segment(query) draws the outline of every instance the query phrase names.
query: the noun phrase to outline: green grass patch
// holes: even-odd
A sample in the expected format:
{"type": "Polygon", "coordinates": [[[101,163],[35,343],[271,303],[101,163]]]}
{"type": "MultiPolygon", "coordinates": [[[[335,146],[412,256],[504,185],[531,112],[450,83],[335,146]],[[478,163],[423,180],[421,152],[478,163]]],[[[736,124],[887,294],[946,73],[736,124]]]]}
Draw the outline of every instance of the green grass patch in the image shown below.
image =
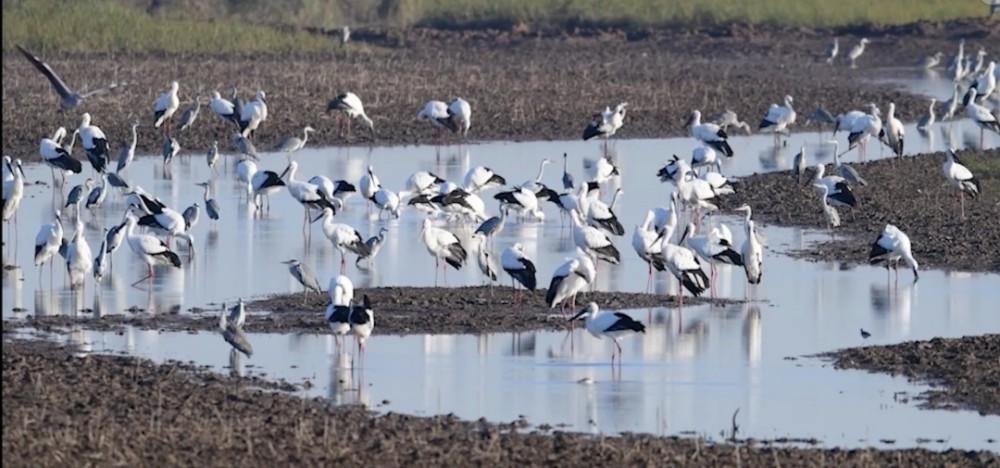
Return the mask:
{"type": "Polygon", "coordinates": [[[616,24],[640,26],[687,25],[710,25],[737,22],[760,24],[817,27],[825,27],[864,23],[900,24],[923,20],[942,20],[986,15],[987,7],[982,2],[970,0],[942,1],[938,0],[705,0],[490,0],[411,0],[419,6],[419,11],[410,13],[420,22],[487,22],[491,20],[523,21],[532,24],[555,24],[569,22],[616,24]]]}
{"type": "Polygon", "coordinates": [[[334,39],[302,32],[284,31],[273,27],[226,20],[203,20],[182,18],[178,15],[154,17],[142,10],[113,0],[28,0],[22,1],[4,0],[2,14],[2,46],[4,51],[12,50],[17,43],[41,54],[49,50],[99,52],[169,52],[173,53],[196,52],[219,53],[305,51],[328,50],[338,44],[334,39]]]}

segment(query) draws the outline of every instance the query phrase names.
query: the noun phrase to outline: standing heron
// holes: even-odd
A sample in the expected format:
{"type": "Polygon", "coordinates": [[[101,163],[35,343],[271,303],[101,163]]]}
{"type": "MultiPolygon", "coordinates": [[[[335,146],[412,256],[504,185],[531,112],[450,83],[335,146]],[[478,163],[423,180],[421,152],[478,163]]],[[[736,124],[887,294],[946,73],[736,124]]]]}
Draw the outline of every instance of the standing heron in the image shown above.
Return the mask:
{"type": "Polygon", "coordinates": [[[834,60],[838,54],[839,50],[839,40],[835,37],[832,43],[828,45],[828,46],[824,55],[825,56],[825,60],[828,65],[832,65],[834,60]]]}
{"type": "Polygon", "coordinates": [[[306,303],[307,296],[309,289],[318,293],[322,293],[322,290],[316,277],[310,267],[296,259],[290,259],[281,263],[288,265],[289,273],[303,286],[303,304],[306,303]]]}
{"type": "Polygon", "coordinates": [[[107,195],[108,177],[108,173],[101,174],[101,184],[93,187],[87,195],[86,200],[85,207],[91,209],[100,207],[103,203],[107,195]]]}
{"type": "Polygon", "coordinates": [[[792,170],[792,174],[795,176],[797,184],[801,182],[801,177],[805,170],[807,166],[807,158],[805,150],[805,146],[802,146],[798,152],[793,159],[792,170]]]}
{"type": "Polygon", "coordinates": [[[275,152],[283,152],[289,154],[299,150],[304,147],[308,140],[308,135],[316,130],[312,127],[307,125],[303,130],[303,137],[301,138],[294,136],[287,138],[279,143],[274,149],[275,152]]]}
{"type": "Polygon", "coordinates": [[[371,132],[374,139],[375,133],[373,121],[366,115],[362,101],[357,95],[352,92],[346,92],[337,96],[327,104],[327,112],[336,111],[341,112],[347,116],[347,137],[350,137],[351,120],[357,118],[361,119],[371,132]]]}
{"type": "Polygon", "coordinates": [[[213,174],[216,174],[215,166],[217,162],[219,153],[218,150],[218,141],[214,140],[212,146],[206,154],[206,163],[209,168],[213,174]]]}
{"type": "Polygon", "coordinates": [[[851,69],[856,68],[856,60],[864,53],[866,45],[870,42],[868,38],[862,38],[859,43],[850,50],[848,54],[848,58],[851,63],[851,69]]]}
{"type": "Polygon", "coordinates": [[[177,124],[177,130],[182,131],[190,127],[198,117],[200,110],[200,102],[201,96],[199,95],[195,97],[195,105],[187,107],[183,113],[177,124]]]}
{"type": "Polygon", "coordinates": [[[184,220],[184,231],[186,232],[195,226],[200,218],[200,205],[196,202],[190,206],[183,211],[182,216],[184,220]]]}
{"type": "Polygon", "coordinates": [[[137,142],[137,132],[136,130],[139,125],[139,121],[137,118],[131,126],[131,140],[123,143],[122,149],[119,154],[117,162],[116,173],[119,173],[128,168],[134,159],[137,142]]]}
{"type": "Polygon", "coordinates": [[[473,238],[477,246],[477,262],[480,269],[490,286],[491,294],[492,295],[493,282],[498,279],[497,272],[497,267],[494,260],[494,256],[488,245],[487,238],[481,235],[474,235],[473,238]]]}
{"type": "Polygon", "coordinates": [[[918,120],[917,129],[922,132],[926,132],[933,126],[936,121],[936,106],[937,102],[936,98],[931,98],[927,114],[922,115],[918,120]]]}
{"type": "Polygon", "coordinates": [[[20,158],[12,165],[9,158],[5,157],[4,164],[13,178],[3,181],[2,194],[2,218],[5,223],[13,219],[16,221],[16,213],[24,194],[24,184],[25,178],[20,158]]]}
{"type": "Polygon", "coordinates": [[[169,136],[169,129],[172,118],[179,107],[180,103],[177,93],[178,93],[179,85],[177,81],[172,81],[167,90],[160,94],[154,104],[153,112],[154,122],[154,128],[160,129],[162,125],[166,136],[169,136]]]}
{"type": "Polygon", "coordinates": [[[233,132],[232,137],[232,141],[235,148],[241,153],[257,161],[258,157],[257,152],[254,144],[247,138],[238,132],[233,132]]]}
{"type": "Polygon", "coordinates": [[[203,199],[206,211],[206,212],[211,220],[216,221],[220,218],[220,207],[217,201],[213,198],[211,198],[211,184],[207,182],[196,183],[197,185],[205,188],[203,199]]]}
{"type": "Polygon", "coordinates": [[[224,303],[219,318],[219,329],[225,341],[231,345],[235,351],[241,352],[249,358],[253,355],[253,350],[243,330],[243,322],[238,322],[234,323],[227,315],[224,303]]]}
{"type": "Polygon", "coordinates": [[[562,177],[562,181],[564,190],[570,190],[574,188],[574,180],[572,174],[568,172],[568,157],[567,153],[563,153],[564,164],[564,168],[562,177]]]}
{"type": "Polygon", "coordinates": [[[16,47],[35,68],[45,76],[60,99],[60,110],[66,110],[71,109],[79,105],[85,98],[114,89],[125,84],[112,83],[107,86],[87,91],[72,91],[58,75],[54,71],[51,67],[37,56],[18,45],[16,47]]]}
{"type": "Polygon", "coordinates": [[[164,141],[162,148],[162,153],[164,160],[164,164],[165,166],[169,165],[173,158],[180,152],[181,148],[176,138],[172,137],[167,137],[164,141]]]}
{"type": "Polygon", "coordinates": [[[611,360],[613,366],[616,353],[619,357],[619,367],[621,363],[621,356],[622,350],[618,338],[635,333],[645,333],[645,326],[640,322],[633,319],[625,313],[617,312],[600,311],[596,303],[590,302],[578,313],[568,320],[573,321],[585,317],[586,328],[589,333],[596,338],[608,337],[612,340],[617,351],[613,350],[611,360]]]}
{"type": "Polygon", "coordinates": [[[109,229],[105,228],[102,243],[93,261],[93,265],[92,272],[98,289],[103,278],[106,273],[108,265],[107,266],[108,258],[107,252],[108,236],[109,229]]]}
{"type": "Polygon", "coordinates": [[[730,127],[738,128],[745,132],[748,136],[752,134],[752,130],[749,124],[740,120],[737,113],[731,110],[727,109],[723,111],[712,115],[707,118],[706,121],[719,125],[724,130],[729,131],[730,127]]]}
{"type": "Polygon", "coordinates": [[[356,260],[356,266],[359,265],[362,259],[366,259],[370,268],[385,241],[388,228],[383,226],[379,230],[378,234],[367,239],[365,242],[367,249],[367,255],[363,255],[359,254],[356,260]]]}
{"type": "Polygon", "coordinates": [[[498,216],[494,216],[486,220],[475,230],[474,234],[479,234],[483,235],[485,239],[492,241],[496,235],[503,231],[507,215],[507,211],[502,207],[500,207],[498,216]]]}
{"type": "Polygon", "coordinates": [[[822,213],[826,224],[831,230],[831,237],[835,227],[839,227],[841,223],[838,211],[828,203],[830,192],[830,186],[823,184],[814,185],[820,192],[820,197],[822,213]]]}
{"type": "Polygon", "coordinates": [[[93,264],[93,257],[89,244],[84,235],[84,225],[81,217],[79,214],[79,209],[82,199],[77,201],[77,215],[75,219],[75,228],[73,236],[67,245],[66,252],[66,260],[71,289],[84,288],[86,276],[92,272],[93,264]]]}

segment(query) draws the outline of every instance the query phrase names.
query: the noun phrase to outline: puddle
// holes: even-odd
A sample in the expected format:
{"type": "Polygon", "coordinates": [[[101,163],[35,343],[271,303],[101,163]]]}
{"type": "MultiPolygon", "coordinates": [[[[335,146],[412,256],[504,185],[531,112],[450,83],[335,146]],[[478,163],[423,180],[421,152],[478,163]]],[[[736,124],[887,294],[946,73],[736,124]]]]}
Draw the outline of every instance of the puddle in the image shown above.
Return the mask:
{"type": "MultiPolygon", "coordinates": [[[[668,435],[698,434],[720,440],[737,408],[740,437],[817,439],[825,446],[927,447],[934,449],[993,449],[986,440],[1000,418],[982,417],[971,411],[956,412],[919,410],[912,398],[925,389],[902,379],[856,371],[837,371],[815,358],[784,359],[843,346],[890,341],[904,331],[911,337],[956,336],[992,327],[984,308],[970,307],[958,317],[932,312],[949,308],[932,298],[916,301],[914,288],[900,289],[893,305],[879,306],[878,291],[858,290],[825,308],[815,304],[838,296],[834,291],[813,301],[802,300],[802,308],[782,308],[744,304],[724,308],[692,307],[681,313],[662,309],[627,311],[649,324],[646,335],[623,338],[624,361],[618,378],[609,366],[612,343],[595,339],[579,328],[573,332],[532,332],[519,334],[374,336],[370,339],[363,369],[351,370],[351,354],[337,352],[330,335],[249,334],[256,354],[237,363],[239,373],[310,384],[301,394],[328,398],[336,404],[365,404],[376,410],[426,415],[452,412],[463,418],[513,421],[523,414],[532,425],[551,424],[558,429],[611,434],[629,431],[668,435]],[[859,325],[873,332],[874,338],[863,342],[858,335],[859,325]],[[944,439],[945,443],[917,441],[944,439]]],[[[52,338],[81,344],[88,352],[133,354],[161,361],[171,359],[207,365],[219,372],[230,372],[229,347],[218,334],[145,331],[129,327],[122,333],[77,330],[52,338]]]]}
{"type": "MultiPolygon", "coordinates": [[[[95,299],[90,277],[85,296],[69,293],[61,261],[50,284],[49,272],[39,272],[32,264],[33,239],[40,224],[48,222],[53,205],[61,205],[48,185],[28,185],[13,233],[4,225],[4,263],[20,266],[3,274],[3,317],[10,317],[17,308],[45,315],[90,309],[105,313],[118,313],[131,308],[160,313],[182,312],[241,297],[300,290],[280,261],[305,257],[323,283],[338,270],[339,255],[324,237],[318,225],[311,226],[312,243],[308,248],[303,243],[301,206],[282,191],[273,196],[271,211],[255,218],[252,208],[242,201],[231,163],[236,159],[228,156],[212,192],[222,206],[222,219],[213,226],[205,214],[191,231],[196,241],[193,259],[181,246],[182,269],[159,270],[151,289],[128,286],[145,274],[145,266],[125,245],[115,255],[114,267],[95,299]],[[232,268],[239,261],[244,267],[232,268]]],[[[560,187],[562,152],[572,155],[571,171],[582,180],[581,159],[599,157],[599,143],[572,142],[489,143],[458,147],[397,147],[366,149],[306,149],[295,154],[302,174],[308,177],[319,173],[356,182],[369,164],[374,166],[385,186],[401,190],[407,177],[417,170],[430,170],[450,180],[460,180],[471,165],[486,165],[505,175],[513,185],[534,177],[543,156],[553,160],[542,178],[551,186],[560,187]]],[[[627,233],[615,241],[624,259],[619,267],[599,266],[598,289],[640,292],[645,286],[646,266],[635,256],[630,244],[632,227],[641,221],[647,209],[666,204],[669,188],[650,174],[672,153],[689,154],[693,139],[625,140],[614,142],[622,175],[620,186],[625,190],[616,209],[627,233]]],[[[421,213],[407,209],[400,220],[385,221],[368,214],[360,196],[349,198],[349,208],[338,215],[338,221],[350,224],[367,237],[386,225],[390,231],[372,272],[359,270],[349,258],[348,272],[357,286],[388,285],[433,286],[433,262],[420,240],[421,213]]],[[[201,189],[193,183],[209,179],[209,172],[200,156],[181,156],[175,161],[171,178],[165,178],[159,158],[137,158],[128,177],[179,211],[202,199],[201,189]]],[[[517,240],[536,263],[544,284],[554,270],[574,247],[555,207],[546,203],[546,223],[510,222],[495,242],[497,252],[517,240]]],[[[788,167],[797,146],[814,147],[821,137],[816,133],[793,134],[787,150],[774,155],[770,136],[739,137],[737,156],[723,165],[725,174],[740,175],[788,167]]],[[[95,251],[99,246],[101,229],[120,221],[124,205],[121,196],[111,195],[100,210],[83,212],[87,240],[95,251]]],[[[473,259],[462,271],[449,271],[448,285],[473,285],[483,281],[473,259]]],[[[28,181],[50,181],[50,170],[42,165],[25,166],[28,181]]],[[[260,167],[280,171],[285,166],[285,157],[265,154],[260,167]]],[[[733,283],[735,290],[723,293],[742,298],[739,276],[722,278],[733,283]]],[[[968,123],[959,121],[950,128],[954,134],[970,134],[968,123]]],[[[672,287],[671,279],[661,274],[657,291],[672,287]]],[[[497,212],[491,191],[486,193],[487,211],[497,212]]],[[[782,274],[769,261],[768,278],[782,274]]],[[[988,145],[1000,146],[1000,136],[989,136],[988,145]]],[[[925,150],[918,141],[906,147],[919,152],[925,150]]],[[[468,233],[461,233],[464,244],[471,249],[468,233]]]]}

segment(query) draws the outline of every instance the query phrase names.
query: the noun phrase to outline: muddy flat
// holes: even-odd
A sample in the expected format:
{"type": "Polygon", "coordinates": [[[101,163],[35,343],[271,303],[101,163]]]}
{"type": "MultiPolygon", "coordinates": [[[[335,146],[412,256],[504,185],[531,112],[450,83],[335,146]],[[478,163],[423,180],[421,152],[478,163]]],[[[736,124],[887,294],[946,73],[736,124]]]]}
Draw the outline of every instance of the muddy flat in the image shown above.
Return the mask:
{"type": "MultiPolygon", "coordinates": [[[[835,114],[874,103],[896,102],[899,118],[912,122],[926,110],[926,99],[869,80],[880,67],[910,67],[931,50],[951,50],[960,32],[970,50],[996,39],[996,26],[987,20],[869,29],[820,31],[739,26],[660,32],[580,29],[562,33],[491,31],[478,32],[415,30],[400,41],[378,31],[354,33],[358,47],[326,54],[293,54],[250,56],[186,55],[62,55],[56,52],[43,57],[67,82],[94,85],[114,81],[131,83],[116,93],[88,100],[73,112],[59,113],[55,95],[40,74],[17,52],[3,54],[3,87],[2,140],[5,150],[36,161],[39,140],[61,126],[74,129],[81,113],[87,111],[107,134],[115,155],[135,119],[139,120],[138,152],[159,155],[164,138],[153,126],[152,102],[173,78],[180,82],[181,109],[216,89],[228,97],[236,84],[242,100],[250,100],[258,89],[265,90],[269,117],[254,137],[258,150],[269,149],[311,124],[317,131],[310,136],[309,145],[446,143],[461,141],[452,134],[438,140],[429,125],[414,118],[427,100],[465,97],[474,109],[471,140],[577,140],[593,114],[621,102],[630,102],[626,125],[616,134],[618,138],[659,137],[684,134],[683,123],[692,108],[709,114],[731,108],[755,129],[769,105],[791,94],[802,115],[822,105],[835,114]],[[375,138],[356,122],[349,137],[325,111],[329,100],[345,90],[358,93],[375,124],[375,138]],[[819,57],[835,34],[846,44],[868,34],[874,40],[854,71],[842,61],[830,67],[819,57]]],[[[184,154],[203,154],[216,138],[229,152],[231,129],[203,103],[199,118],[190,129],[175,134],[184,154]]]]}
{"type": "MultiPolygon", "coordinates": [[[[432,288],[394,287],[357,289],[354,297],[359,300],[367,294],[378,313],[378,325],[374,330],[374,334],[436,334],[514,332],[549,329],[565,329],[568,325],[567,318],[578,312],[567,305],[564,317],[559,307],[548,309],[544,303],[544,290],[524,293],[520,302],[514,304],[510,288],[497,286],[492,289],[485,287],[432,288]]],[[[246,331],[251,332],[284,333],[328,333],[324,311],[330,301],[326,294],[311,293],[304,296],[300,294],[279,294],[260,299],[248,299],[247,307],[250,312],[269,312],[247,320],[246,331]]],[[[29,316],[27,324],[33,327],[45,329],[61,328],[73,325],[95,330],[109,330],[131,325],[146,329],[177,331],[214,330],[218,328],[218,309],[192,308],[189,314],[147,314],[137,309],[95,318],[90,316],[29,316]]],[[[577,310],[593,300],[606,309],[629,309],[678,306],[674,296],[594,291],[582,294],[577,299],[577,310]]],[[[686,298],[688,306],[708,303],[729,304],[737,301],[725,299],[686,298]]],[[[24,324],[5,321],[5,328],[24,324]]]]}
{"type": "Polygon", "coordinates": [[[1000,415],[1000,338],[999,334],[988,334],[981,336],[971,336],[951,339],[937,338],[925,341],[912,341],[886,346],[871,346],[846,349],[824,354],[823,356],[833,360],[835,367],[843,369],[858,369],[904,376],[911,380],[931,384],[932,388],[919,396],[922,406],[927,408],[948,409],[972,409],[983,415],[1000,415]]]}
{"type": "Polygon", "coordinates": [[[511,464],[531,466],[620,466],[624,464],[695,466],[743,465],[758,466],[812,466],[829,463],[839,466],[997,466],[996,454],[984,451],[874,450],[806,449],[771,446],[762,442],[714,443],[699,439],[634,435],[605,437],[529,428],[543,421],[514,420],[510,422],[462,421],[451,415],[420,417],[392,413],[376,415],[360,407],[335,407],[323,399],[302,399],[283,391],[263,388],[232,377],[202,371],[180,363],[155,364],[143,359],[114,356],[73,357],[72,351],[49,343],[5,340],[3,346],[4,460],[15,465],[50,466],[77,459],[100,465],[121,464],[136,466],[189,465],[204,462],[206,455],[229,464],[266,465],[295,463],[311,465],[364,466],[511,464]]]}

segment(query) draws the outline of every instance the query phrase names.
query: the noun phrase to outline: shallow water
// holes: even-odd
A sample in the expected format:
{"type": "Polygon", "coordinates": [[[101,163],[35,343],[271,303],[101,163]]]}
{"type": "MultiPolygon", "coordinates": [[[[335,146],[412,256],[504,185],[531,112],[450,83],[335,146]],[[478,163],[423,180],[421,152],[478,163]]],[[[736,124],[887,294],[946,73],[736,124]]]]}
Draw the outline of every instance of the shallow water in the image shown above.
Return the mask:
{"type": "MultiPolygon", "coordinates": [[[[361,380],[338,368],[329,336],[253,335],[255,370],[294,381],[313,378],[313,393],[346,402],[389,400],[388,410],[421,413],[454,412],[462,417],[512,420],[524,413],[532,423],[565,423],[575,430],[590,430],[590,419],[600,432],[638,431],[675,434],[688,430],[717,437],[738,407],[742,437],[816,437],[831,445],[880,445],[879,438],[897,439],[903,445],[915,445],[918,437],[948,440],[948,447],[986,447],[984,426],[998,421],[968,412],[921,411],[893,400],[894,391],[919,392],[920,388],[890,377],[828,369],[820,361],[784,359],[843,347],[1000,330],[1000,315],[985,312],[997,301],[997,275],[926,271],[915,286],[904,271],[897,288],[880,269],[796,261],[777,252],[803,248],[826,232],[766,227],[770,247],[766,252],[759,316],[741,305],[723,309],[687,308],[682,319],[677,311],[654,310],[653,324],[643,339],[627,338],[621,380],[613,380],[608,362],[612,346],[577,332],[570,352],[565,333],[524,333],[520,335],[372,337],[361,394],[343,390],[361,380]],[[858,328],[873,332],[871,340],[861,341],[858,328]],[[590,376],[594,385],[575,383],[590,376]]],[[[117,254],[113,272],[95,296],[91,279],[84,294],[68,291],[61,261],[53,278],[31,265],[34,235],[57,202],[49,185],[27,186],[14,233],[4,226],[4,263],[20,266],[3,273],[3,317],[61,314],[174,313],[242,297],[300,290],[280,261],[305,257],[323,283],[338,270],[339,256],[314,224],[309,250],[302,244],[302,208],[286,193],[273,194],[271,211],[258,214],[242,200],[232,169],[233,157],[225,157],[212,191],[222,207],[222,220],[213,226],[204,213],[192,232],[197,241],[193,258],[181,247],[182,269],[159,270],[151,286],[129,287],[146,269],[125,245],[117,254]]],[[[542,180],[553,188],[561,187],[561,154],[570,154],[570,171],[582,181],[581,159],[601,156],[600,142],[504,142],[450,146],[308,149],[295,153],[303,180],[319,173],[356,183],[370,163],[387,188],[399,190],[412,172],[425,169],[458,183],[470,166],[488,165],[515,184],[534,178],[541,158],[553,160],[542,180]]],[[[627,234],[615,241],[623,256],[622,266],[599,265],[598,290],[643,291],[647,269],[630,248],[632,228],[650,207],[666,204],[671,186],[658,183],[654,174],[671,153],[688,156],[695,145],[691,138],[615,141],[612,148],[623,176],[605,192],[625,190],[617,209],[627,234]]],[[[349,257],[347,271],[357,285],[434,285],[433,262],[419,239],[420,213],[407,209],[400,220],[378,220],[355,195],[337,221],[354,225],[366,237],[388,225],[389,236],[371,272],[357,269],[349,257]]],[[[126,351],[157,359],[194,360],[221,369],[228,361],[229,348],[215,333],[173,334],[129,329],[124,336],[78,330],[70,338],[92,343],[95,351],[126,351]]],[[[196,156],[179,156],[167,175],[159,158],[137,158],[127,177],[179,211],[203,198],[195,183],[211,178],[199,149],[196,156]]],[[[723,173],[734,176],[788,168],[798,147],[831,163],[829,134],[797,133],[776,152],[770,135],[731,138],[737,156],[723,163],[723,173]]],[[[572,248],[555,207],[547,205],[545,223],[509,221],[494,251],[519,241],[537,265],[542,285],[572,248]]],[[[978,144],[978,130],[966,120],[940,126],[926,139],[908,125],[907,152],[978,144]]],[[[120,197],[110,195],[103,208],[84,214],[89,242],[95,251],[100,244],[100,229],[120,220],[123,207],[120,197]]],[[[721,297],[744,298],[743,272],[723,267],[716,290],[721,297]]],[[[479,284],[482,280],[472,256],[463,271],[449,271],[447,285],[479,284]]],[[[263,154],[260,168],[282,171],[286,158],[263,154]]],[[[29,181],[50,181],[47,167],[25,166],[29,181]]],[[[662,273],[653,287],[658,292],[676,291],[676,281],[662,273]]],[[[739,219],[723,217],[742,243],[739,219]]],[[[1000,136],[987,135],[986,147],[1000,147],[1000,136]]],[[[879,151],[870,144],[868,159],[879,158],[879,151]]],[[[497,212],[488,190],[487,210],[497,212]]],[[[632,311],[639,319],[648,320],[647,311],[632,311]]],[[[87,170],[68,184],[82,183],[87,170]]]]}
{"type": "MultiPolygon", "coordinates": [[[[347,343],[347,352],[338,352],[330,335],[249,334],[255,355],[235,362],[237,372],[312,384],[302,395],[327,397],[337,404],[365,404],[379,410],[419,414],[454,413],[462,418],[512,422],[522,415],[533,425],[548,423],[567,430],[611,434],[629,431],[662,434],[696,434],[721,439],[736,409],[741,438],[818,438],[824,446],[863,446],[995,449],[988,441],[1000,418],[982,417],[971,411],[954,412],[919,410],[911,399],[924,388],[896,378],[857,371],[837,371],[821,360],[799,356],[842,347],[976,333],[999,326],[996,314],[988,313],[983,295],[971,294],[977,283],[938,274],[915,286],[908,283],[886,290],[878,272],[845,275],[835,269],[802,273],[815,288],[801,288],[804,297],[775,304],[742,304],[718,308],[690,307],[683,311],[660,309],[626,311],[649,325],[645,335],[623,338],[624,362],[617,374],[608,363],[613,344],[595,339],[578,327],[574,332],[529,332],[520,334],[372,336],[361,368],[352,371],[352,342],[347,343]],[[954,284],[950,294],[927,294],[938,280],[954,284]],[[873,333],[869,341],[859,338],[860,326],[873,333]]],[[[136,354],[159,361],[172,359],[208,365],[219,372],[230,372],[229,347],[218,334],[207,332],[193,334],[129,328],[122,333],[77,330],[54,338],[75,342],[91,352],[136,354]]]]}

